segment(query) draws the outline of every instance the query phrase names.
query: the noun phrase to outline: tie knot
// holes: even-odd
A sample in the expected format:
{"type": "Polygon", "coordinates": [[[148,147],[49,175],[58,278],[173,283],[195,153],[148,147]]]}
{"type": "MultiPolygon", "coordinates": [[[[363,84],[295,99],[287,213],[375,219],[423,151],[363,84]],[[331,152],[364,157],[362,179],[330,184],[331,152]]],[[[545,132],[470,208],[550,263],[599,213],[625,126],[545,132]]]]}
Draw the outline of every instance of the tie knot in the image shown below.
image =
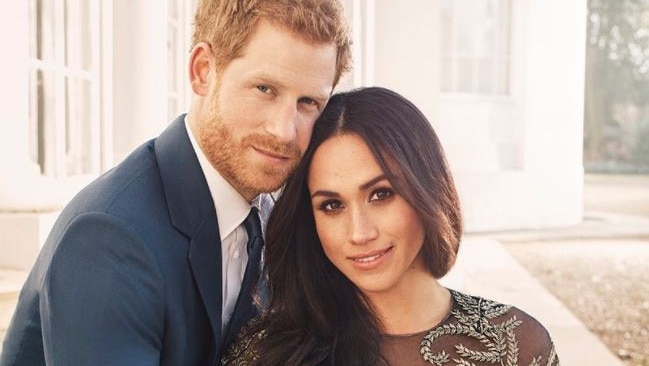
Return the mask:
{"type": "Polygon", "coordinates": [[[258,210],[254,207],[252,207],[249,214],[244,221],[244,225],[246,229],[248,235],[249,241],[256,237],[261,237],[262,235],[260,218],[259,217],[258,210]]]}

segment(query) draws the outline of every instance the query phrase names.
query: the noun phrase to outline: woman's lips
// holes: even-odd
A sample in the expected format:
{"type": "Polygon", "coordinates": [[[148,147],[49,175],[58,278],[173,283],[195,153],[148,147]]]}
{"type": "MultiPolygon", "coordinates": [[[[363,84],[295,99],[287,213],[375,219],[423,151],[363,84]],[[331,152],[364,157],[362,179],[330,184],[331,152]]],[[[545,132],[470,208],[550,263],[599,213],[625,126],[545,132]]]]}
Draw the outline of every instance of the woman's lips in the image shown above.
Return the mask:
{"type": "Polygon", "coordinates": [[[379,266],[386,258],[392,251],[393,247],[391,247],[384,249],[362,254],[349,257],[355,267],[366,270],[373,269],[379,266]]]}

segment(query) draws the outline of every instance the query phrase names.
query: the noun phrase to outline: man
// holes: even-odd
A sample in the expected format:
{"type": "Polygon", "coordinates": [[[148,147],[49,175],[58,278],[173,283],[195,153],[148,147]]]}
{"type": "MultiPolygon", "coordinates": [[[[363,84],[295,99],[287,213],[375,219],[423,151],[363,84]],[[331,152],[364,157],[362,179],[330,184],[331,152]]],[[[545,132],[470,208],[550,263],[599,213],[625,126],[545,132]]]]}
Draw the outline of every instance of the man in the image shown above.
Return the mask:
{"type": "Polygon", "coordinates": [[[249,238],[243,224],[258,194],[277,190],[298,162],[309,141],[314,122],[326,104],[340,76],[350,66],[350,42],[338,0],[203,0],[196,11],[194,43],[189,62],[191,87],[195,95],[190,112],[174,121],[160,136],[137,149],[125,161],[88,186],[64,209],[46,242],[23,289],[0,356],[0,365],[46,365],[64,366],[87,365],[214,365],[240,326],[250,317],[249,293],[238,303],[239,290],[257,279],[242,281],[248,259],[246,247],[249,238]]]}

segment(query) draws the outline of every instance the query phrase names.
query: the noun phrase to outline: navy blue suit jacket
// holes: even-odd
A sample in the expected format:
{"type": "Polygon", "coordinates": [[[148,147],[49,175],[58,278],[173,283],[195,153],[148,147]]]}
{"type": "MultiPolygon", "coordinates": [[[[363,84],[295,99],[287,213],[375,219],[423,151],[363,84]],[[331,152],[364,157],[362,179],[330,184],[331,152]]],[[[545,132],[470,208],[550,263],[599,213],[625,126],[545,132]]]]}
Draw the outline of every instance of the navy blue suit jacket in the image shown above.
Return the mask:
{"type": "MultiPolygon", "coordinates": [[[[217,364],[224,347],[222,339],[231,339],[235,329],[223,336],[221,329],[222,280],[220,239],[214,204],[181,116],[157,138],[141,146],[115,168],[103,175],[79,193],[62,212],[51,232],[21,292],[17,308],[7,333],[0,359],[0,366],[30,366],[47,365],[60,366],[93,365],[138,366],[161,365],[203,366],[217,364]]],[[[234,316],[244,322],[249,318],[248,310],[237,307],[234,316]]]]}

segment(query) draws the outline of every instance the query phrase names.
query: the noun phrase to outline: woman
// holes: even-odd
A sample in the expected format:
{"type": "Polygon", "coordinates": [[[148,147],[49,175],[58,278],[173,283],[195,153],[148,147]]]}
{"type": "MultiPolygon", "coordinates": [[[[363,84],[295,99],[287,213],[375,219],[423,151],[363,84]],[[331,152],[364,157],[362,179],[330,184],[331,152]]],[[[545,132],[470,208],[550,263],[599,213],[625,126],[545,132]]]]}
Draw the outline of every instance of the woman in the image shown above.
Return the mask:
{"type": "Polygon", "coordinates": [[[242,334],[223,363],[235,365],[455,365],[559,365],[548,331],[534,319],[519,309],[444,288],[438,281],[455,264],[462,228],[458,196],[439,141],[429,122],[417,108],[402,96],[383,88],[365,88],[334,96],[316,124],[311,143],[301,163],[288,182],[268,222],[265,267],[269,289],[269,307],[242,334]]]}

